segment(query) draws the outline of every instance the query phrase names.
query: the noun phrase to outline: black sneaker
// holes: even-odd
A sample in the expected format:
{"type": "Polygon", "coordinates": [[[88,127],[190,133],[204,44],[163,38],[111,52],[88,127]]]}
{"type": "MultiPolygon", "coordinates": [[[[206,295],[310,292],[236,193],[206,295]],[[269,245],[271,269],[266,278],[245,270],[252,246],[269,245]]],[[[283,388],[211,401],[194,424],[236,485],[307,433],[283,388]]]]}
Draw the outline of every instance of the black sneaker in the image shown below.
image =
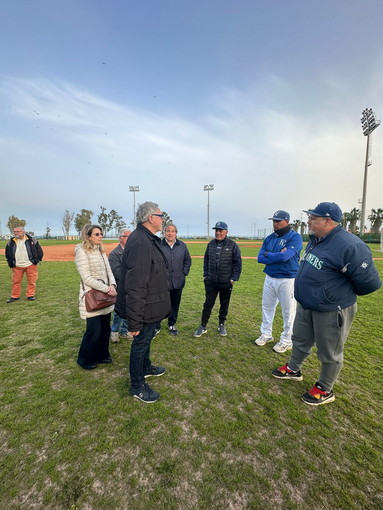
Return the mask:
{"type": "Polygon", "coordinates": [[[272,371],[272,375],[277,378],[282,379],[286,379],[299,381],[303,380],[302,374],[301,371],[293,371],[289,368],[287,364],[285,364],[285,365],[279,368],[272,371]]]}
{"type": "Polygon", "coordinates": [[[301,398],[306,404],[316,406],[327,403],[329,403],[335,400],[335,396],[332,390],[329,392],[324,391],[318,382],[316,382],[312,389],[305,393],[301,398]]]}
{"type": "Polygon", "coordinates": [[[20,300],[20,298],[15,298],[11,297],[5,302],[10,303],[20,300]]]}
{"type": "Polygon", "coordinates": [[[218,331],[220,336],[224,337],[227,336],[227,332],[224,324],[220,324],[218,327],[218,331]]]}
{"type": "Polygon", "coordinates": [[[201,325],[194,333],[193,336],[199,338],[197,337],[201,337],[203,333],[204,334],[207,333],[207,329],[201,325]]]}
{"type": "Polygon", "coordinates": [[[152,339],[153,340],[157,337],[161,330],[160,327],[158,330],[157,327],[154,331],[154,335],[152,339]]]}
{"type": "Polygon", "coordinates": [[[172,336],[176,336],[178,335],[178,331],[174,325],[173,326],[169,326],[169,331],[172,336]]]}
{"type": "Polygon", "coordinates": [[[165,372],[165,368],[163,367],[151,365],[151,366],[148,371],[144,372],[144,377],[147,378],[152,376],[156,376],[157,377],[162,376],[165,372]]]}
{"type": "Polygon", "coordinates": [[[138,389],[137,390],[131,389],[131,392],[130,392],[133,397],[138,399],[145,403],[152,403],[156,402],[159,398],[159,393],[153,390],[146,384],[144,384],[138,389]]]}

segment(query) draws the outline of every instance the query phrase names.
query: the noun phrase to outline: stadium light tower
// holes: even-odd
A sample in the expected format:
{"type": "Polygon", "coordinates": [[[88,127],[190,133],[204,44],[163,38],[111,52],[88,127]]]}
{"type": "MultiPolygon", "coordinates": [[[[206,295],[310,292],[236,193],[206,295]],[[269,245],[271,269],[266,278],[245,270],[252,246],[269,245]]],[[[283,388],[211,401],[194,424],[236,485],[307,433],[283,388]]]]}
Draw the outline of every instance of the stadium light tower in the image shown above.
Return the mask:
{"type": "Polygon", "coordinates": [[[134,201],[133,202],[133,223],[134,229],[135,229],[137,225],[136,216],[136,208],[135,193],[140,191],[139,188],[139,186],[129,186],[129,191],[132,192],[133,192],[134,201]]]}
{"type": "Polygon", "coordinates": [[[362,207],[360,221],[360,227],[359,231],[362,235],[364,232],[364,226],[366,210],[367,177],[368,171],[368,167],[373,164],[370,156],[372,136],[372,132],[381,124],[380,120],[377,120],[373,111],[371,108],[366,108],[362,113],[361,123],[364,136],[367,136],[366,154],[363,185],[362,203],[362,207]]]}
{"type": "Polygon", "coordinates": [[[209,185],[204,185],[204,191],[207,191],[208,193],[207,212],[207,239],[211,238],[210,237],[210,227],[209,229],[210,223],[210,191],[213,191],[214,189],[214,184],[207,184],[209,185]]]}

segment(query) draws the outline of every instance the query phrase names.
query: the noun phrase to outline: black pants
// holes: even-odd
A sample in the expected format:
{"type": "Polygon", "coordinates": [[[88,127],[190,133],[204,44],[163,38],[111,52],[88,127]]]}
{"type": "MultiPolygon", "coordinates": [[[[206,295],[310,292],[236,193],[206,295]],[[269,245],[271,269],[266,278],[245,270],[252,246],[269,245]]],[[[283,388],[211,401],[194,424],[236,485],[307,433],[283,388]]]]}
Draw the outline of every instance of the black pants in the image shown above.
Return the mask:
{"type": "Polygon", "coordinates": [[[168,318],[168,325],[169,327],[175,325],[176,322],[178,317],[178,313],[180,305],[181,300],[182,292],[183,289],[171,289],[170,291],[171,309],[171,313],[169,317],[168,318]]]}
{"type": "Polygon", "coordinates": [[[130,354],[130,376],[132,389],[136,390],[145,384],[144,374],[151,368],[150,351],[151,342],[153,338],[156,324],[144,324],[139,334],[133,337],[130,354]]]}
{"type": "Polygon", "coordinates": [[[78,364],[82,366],[98,362],[107,358],[110,357],[109,351],[110,323],[111,314],[110,313],[106,315],[100,315],[86,319],[86,330],[84,335],[82,341],[78,355],[78,364]]]}
{"type": "Polygon", "coordinates": [[[205,279],[205,301],[202,312],[201,325],[205,328],[209,319],[216,300],[217,295],[219,294],[220,305],[219,314],[219,324],[223,324],[226,320],[231,296],[232,289],[232,285],[230,282],[226,283],[216,283],[209,280],[205,279]]]}

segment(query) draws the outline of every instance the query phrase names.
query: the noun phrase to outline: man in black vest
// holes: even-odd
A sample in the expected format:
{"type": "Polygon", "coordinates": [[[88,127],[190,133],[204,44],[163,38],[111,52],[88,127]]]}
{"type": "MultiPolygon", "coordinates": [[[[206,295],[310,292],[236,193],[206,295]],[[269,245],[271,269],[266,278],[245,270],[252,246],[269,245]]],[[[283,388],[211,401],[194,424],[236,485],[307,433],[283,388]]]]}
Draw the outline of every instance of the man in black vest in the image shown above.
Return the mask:
{"type": "Polygon", "coordinates": [[[219,221],[213,228],[215,231],[215,239],[211,241],[207,246],[204,257],[204,269],[205,301],[202,312],[201,325],[194,333],[194,337],[198,337],[207,332],[207,323],[209,319],[218,294],[220,299],[219,322],[218,331],[221,336],[227,336],[227,332],[225,326],[232,289],[235,281],[238,281],[241,273],[242,263],[240,250],[237,244],[227,237],[228,231],[228,226],[225,222],[219,221]]]}

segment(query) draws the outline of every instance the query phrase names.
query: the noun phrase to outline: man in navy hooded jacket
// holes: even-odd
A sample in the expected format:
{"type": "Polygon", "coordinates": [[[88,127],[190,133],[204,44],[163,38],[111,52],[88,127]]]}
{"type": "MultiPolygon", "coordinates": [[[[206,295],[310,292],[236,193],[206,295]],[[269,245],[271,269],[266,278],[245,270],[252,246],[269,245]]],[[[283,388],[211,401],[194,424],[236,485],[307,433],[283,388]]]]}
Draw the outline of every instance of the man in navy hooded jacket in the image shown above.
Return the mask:
{"type": "Polygon", "coordinates": [[[344,344],[349,333],[356,310],[357,296],[369,294],[379,289],[382,283],[372,260],[371,252],[364,242],[355,235],[345,231],[340,225],[342,212],[337,204],[323,201],[314,209],[305,211],[309,216],[308,223],[310,239],[302,258],[301,264],[295,279],[295,297],[298,303],[292,338],[293,342],[292,354],[288,363],[272,372],[273,376],[282,379],[302,380],[301,367],[315,343],[318,357],[321,362],[321,373],[313,388],[302,396],[302,400],[309,405],[319,405],[335,400],[333,386],[342,368],[344,344]]]}

